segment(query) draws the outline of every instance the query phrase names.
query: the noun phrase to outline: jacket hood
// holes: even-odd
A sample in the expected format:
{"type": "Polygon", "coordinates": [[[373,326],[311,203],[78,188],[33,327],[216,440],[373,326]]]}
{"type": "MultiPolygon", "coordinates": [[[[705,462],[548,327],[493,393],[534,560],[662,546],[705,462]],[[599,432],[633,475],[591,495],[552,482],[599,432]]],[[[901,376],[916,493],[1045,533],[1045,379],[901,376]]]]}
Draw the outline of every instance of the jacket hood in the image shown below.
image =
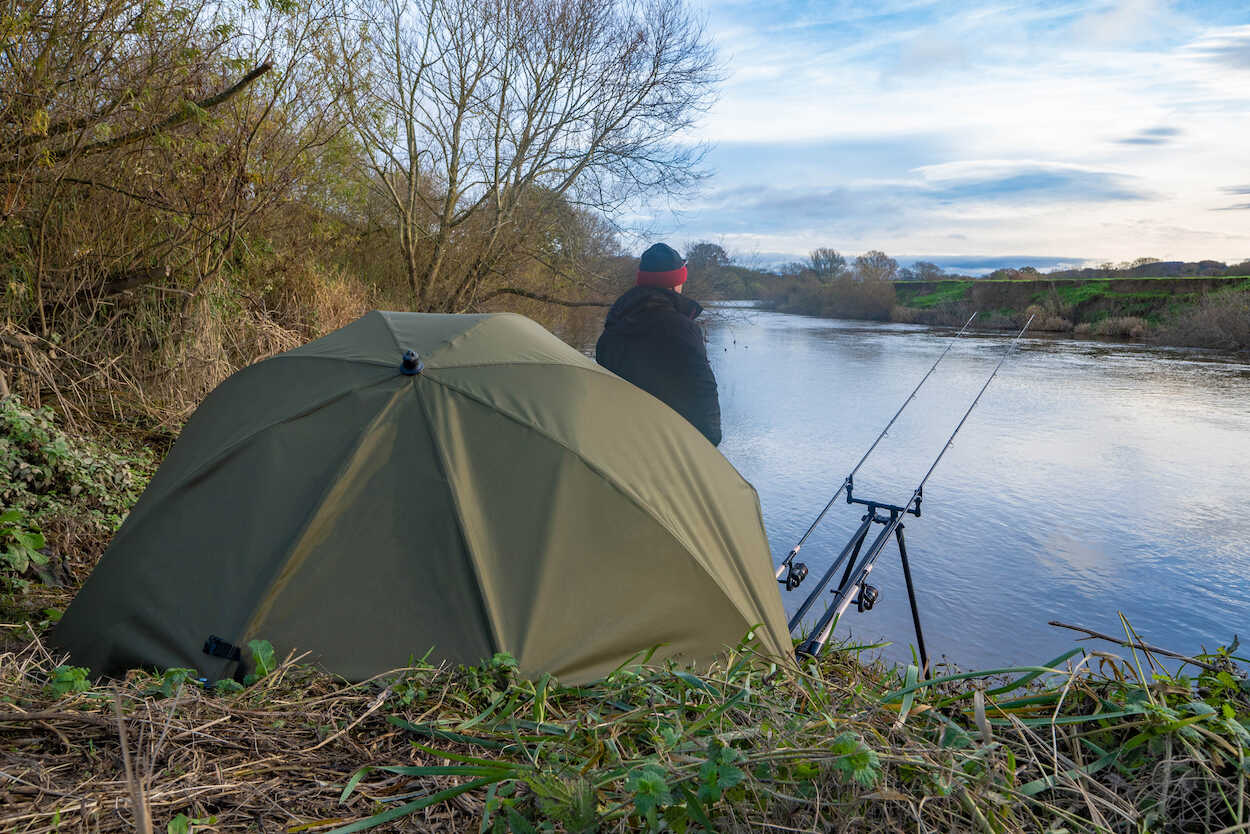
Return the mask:
{"type": "Polygon", "coordinates": [[[658,312],[676,312],[685,317],[692,320],[698,317],[704,308],[693,299],[669,289],[649,286],[635,286],[622,295],[612,306],[605,320],[605,327],[627,329],[640,322],[646,315],[658,312]]]}

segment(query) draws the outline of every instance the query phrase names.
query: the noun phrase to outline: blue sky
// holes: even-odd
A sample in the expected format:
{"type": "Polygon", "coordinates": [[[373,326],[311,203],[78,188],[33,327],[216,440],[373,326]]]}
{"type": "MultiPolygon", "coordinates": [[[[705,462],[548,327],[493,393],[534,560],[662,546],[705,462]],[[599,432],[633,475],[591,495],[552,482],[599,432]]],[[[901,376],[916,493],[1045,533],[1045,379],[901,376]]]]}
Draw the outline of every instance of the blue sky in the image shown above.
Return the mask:
{"type": "Polygon", "coordinates": [[[920,0],[845,2],[697,0],[727,72],[718,102],[690,138],[712,144],[706,161],[714,173],[676,217],[655,217],[656,229],[679,244],[712,239],[746,262],[773,263],[827,245],[852,255],[876,247],[905,261],[923,256],[952,266],[1037,265],[1128,260],[1138,256],[1236,261],[1250,258],[1250,3],[1143,0],[1103,3],[924,2],[920,0]]]}

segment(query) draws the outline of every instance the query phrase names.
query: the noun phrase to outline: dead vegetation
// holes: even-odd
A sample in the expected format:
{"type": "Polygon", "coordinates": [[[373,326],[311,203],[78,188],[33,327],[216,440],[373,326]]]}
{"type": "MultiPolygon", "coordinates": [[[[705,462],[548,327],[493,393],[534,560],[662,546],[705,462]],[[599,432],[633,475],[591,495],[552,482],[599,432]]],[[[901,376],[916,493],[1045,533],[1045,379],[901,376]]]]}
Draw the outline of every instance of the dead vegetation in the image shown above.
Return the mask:
{"type": "Polygon", "coordinates": [[[441,831],[822,830],[910,830],[951,832],[1128,831],[1234,832],[1246,827],[1246,750],[1250,740],[1250,693],[1231,649],[1176,662],[1194,677],[1164,668],[1165,651],[1143,646],[1127,626],[1123,653],[1076,649],[1042,666],[918,679],[915,670],[890,667],[838,646],[807,669],[754,656],[745,643],[704,674],[642,666],[622,669],[599,684],[567,688],[550,678],[520,680],[504,654],[474,668],[436,668],[422,663],[358,684],[339,681],[287,658],[247,687],[206,688],[187,670],[131,674],[123,681],[94,687],[56,657],[30,625],[26,646],[0,656],[0,809],[0,829],[28,834],[66,830],[125,831],[176,826],[172,830],[359,831],[364,829],[441,831]]]}

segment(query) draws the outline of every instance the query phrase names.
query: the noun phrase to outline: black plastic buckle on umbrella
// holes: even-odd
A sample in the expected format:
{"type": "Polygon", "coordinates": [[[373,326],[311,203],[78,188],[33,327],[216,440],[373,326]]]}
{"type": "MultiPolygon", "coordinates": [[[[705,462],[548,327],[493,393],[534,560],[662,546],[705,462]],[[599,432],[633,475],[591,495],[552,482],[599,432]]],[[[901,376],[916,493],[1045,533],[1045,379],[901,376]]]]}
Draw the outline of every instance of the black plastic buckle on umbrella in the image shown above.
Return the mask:
{"type": "Polygon", "coordinates": [[[210,635],[203,646],[203,652],[209,656],[221,658],[238,662],[241,658],[241,653],[239,647],[220,638],[214,635],[210,635]]]}

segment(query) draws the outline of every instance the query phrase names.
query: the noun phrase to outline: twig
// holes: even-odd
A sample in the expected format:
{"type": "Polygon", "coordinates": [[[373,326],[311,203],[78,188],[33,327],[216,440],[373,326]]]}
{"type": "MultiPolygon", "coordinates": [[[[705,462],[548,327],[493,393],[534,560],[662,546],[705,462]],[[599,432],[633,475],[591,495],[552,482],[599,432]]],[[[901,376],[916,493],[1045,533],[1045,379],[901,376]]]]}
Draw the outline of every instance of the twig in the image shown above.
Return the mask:
{"type": "Polygon", "coordinates": [[[16,722],[36,722],[52,720],[60,720],[73,721],[101,726],[112,726],[113,722],[95,714],[57,711],[41,711],[26,713],[0,713],[0,724],[16,722]]]}
{"type": "Polygon", "coordinates": [[[319,749],[353,729],[379,708],[391,693],[393,687],[388,685],[376,698],[372,704],[352,723],[313,746],[305,749],[302,753],[309,753],[319,749]]]}
{"type": "Polygon", "coordinates": [[[1132,642],[1113,636],[1078,626],[1055,621],[1049,621],[1049,625],[1082,632],[1092,637],[1109,641],[1125,647],[1132,648],[1181,660],[1187,663],[1215,672],[1223,671],[1221,667],[1185,655],[1137,641],[1132,642]]]}
{"type": "Polygon", "coordinates": [[[516,288],[501,288],[490,292],[478,299],[479,303],[483,303],[499,296],[509,294],[550,304],[568,307],[597,307],[602,308],[611,307],[613,302],[597,301],[580,301],[557,298],[516,288]]]}
{"type": "Polygon", "coordinates": [[[123,758],[126,780],[130,790],[135,816],[135,826],[137,834],[152,834],[152,828],[144,798],[143,786],[139,783],[134,772],[130,755],[125,724],[121,709],[121,699],[120,692],[115,689],[113,701],[123,758]]]}

